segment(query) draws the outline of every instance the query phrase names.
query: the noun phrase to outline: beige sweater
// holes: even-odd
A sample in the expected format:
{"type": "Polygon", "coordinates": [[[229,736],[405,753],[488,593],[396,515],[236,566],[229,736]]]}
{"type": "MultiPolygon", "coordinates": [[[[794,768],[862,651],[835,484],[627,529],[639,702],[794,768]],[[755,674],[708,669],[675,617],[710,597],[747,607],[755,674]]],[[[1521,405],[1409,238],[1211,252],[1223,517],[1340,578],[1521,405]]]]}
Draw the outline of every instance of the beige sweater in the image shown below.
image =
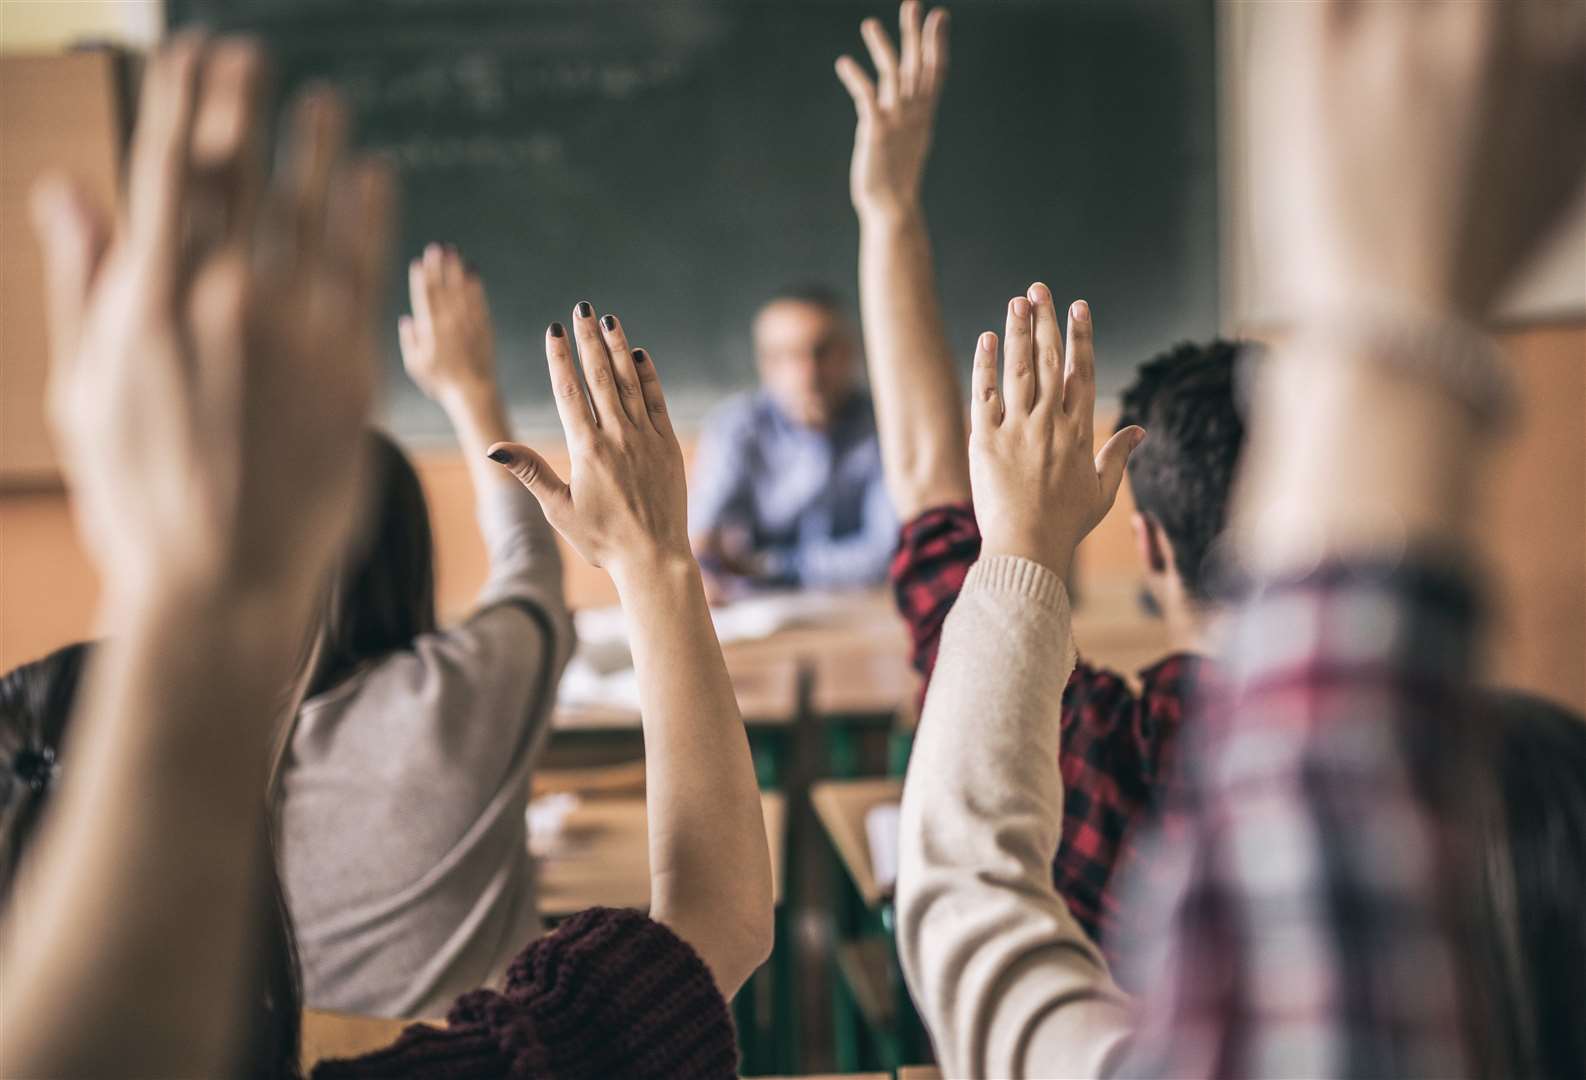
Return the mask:
{"type": "Polygon", "coordinates": [[[1104,960],[1053,888],[1050,867],[1059,842],[1064,791],[1058,765],[1061,694],[1074,665],[1068,597],[1059,577],[1036,563],[1014,557],[988,557],[974,565],[943,628],[939,656],[921,719],[904,790],[897,892],[899,949],[908,983],[934,1041],[945,1076],[954,1077],[1092,1077],[1109,1075],[1123,1055],[1131,1028],[1130,999],[1114,984],[1104,960]]]}

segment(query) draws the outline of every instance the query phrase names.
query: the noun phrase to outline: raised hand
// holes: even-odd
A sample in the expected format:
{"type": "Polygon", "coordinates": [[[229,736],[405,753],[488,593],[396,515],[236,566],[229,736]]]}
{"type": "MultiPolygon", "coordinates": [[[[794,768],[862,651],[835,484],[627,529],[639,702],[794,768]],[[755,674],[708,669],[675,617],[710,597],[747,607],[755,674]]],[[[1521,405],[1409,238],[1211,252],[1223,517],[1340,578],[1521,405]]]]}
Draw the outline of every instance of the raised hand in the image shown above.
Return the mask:
{"type": "Polygon", "coordinates": [[[183,35],[151,61],[133,142],[125,203],[112,220],[63,178],[46,179],[34,193],[34,217],[45,255],[51,344],[50,415],[83,537],[114,594],[171,579],[248,585],[316,575],[350,529],[363,430],[373,389],[374,320],[392,203],[392,183],[382,166],[345,159],[347,112],[332,92],[310,93],[295,108],[281,172],[267,179],[258,121],[262,61],[252,45],[183,35]]]}
{"type": "Polygon", "coordinates": [[[1134,426],[1117,432],[1094,454],[1095,381],[1092,326],[1088,306],[1082,299],[1069,306],[1066,349],[1050,291],[1038,282],[1008,304],[1003,377],[999,388],[997,368],[998,336],[988,331],[979,336],[973,369],[970,450],[971,484],[986,555],[1017,555],[1042,564],[1066,578],[1075,548],[1112,507],[1130,453],[1146,437],[1143,429],[1134,426]]]}
{"type": "Polygon", "coordinates": [[[594,308],[585,301],[576,306],[572,323],[580,362],[576,366],[565,329],[556,322],[547,331],[545,344],[553,394],[572,458],[571,475],[565,483],[540,455],[525,445],[502,442],[490,448],[490,457],[506,466],[539,501],[549,523],[592,565],[607,568],[618,581],[628,570],[641,573],[660,566],[693,563],[686,527],[686,488],[683,461],[652,358],[642,349],[632,349],[620,320],[609,313],[597,322],[594,308]]]}
{"type": "Polygon", "coordinates": [[[409,285],[412,313],[398,319],[399,341],[405,369],[417,386],[433,400],[442,401],[450,396],[494,392],[496,385],[493,329],[483,284],[454,248],[432,243],[409,264],[409,285]]]}
{"type": "Polygon", "coordinates": [[[1258,225],[1269,238],[1284,300],[1304,315],[1329,319],[1360,311],[1483,316],[1581,186],[1586,150],[1582,87],[1586,85],[1586,10],[1581,4],[1526,0],[1509,3],[1366,3],[1326,0],[1308,4],[1272,5],[1256,26],[1268,36],[1256,50],[1254,147],[1277,196],[1257,204],[1269,213],[1258,225]]]}
{"type": "Polygon", "coordinates": [[[846,54],[836,62],[837,74],[854,101],[858,119],[850,175],[851,195],[857,212],[891,213],[908,211],[917,205],[924,166],[929,152],[936,109],[948,65],[948,12],[943,8],[934,8],[922,22],[920,0],[906,0],[899,9],[901,55],[895,51],[879,19],[869,18],[862,23],[861,32],[877,72],[873,83],[858,63],[846,54]]]}

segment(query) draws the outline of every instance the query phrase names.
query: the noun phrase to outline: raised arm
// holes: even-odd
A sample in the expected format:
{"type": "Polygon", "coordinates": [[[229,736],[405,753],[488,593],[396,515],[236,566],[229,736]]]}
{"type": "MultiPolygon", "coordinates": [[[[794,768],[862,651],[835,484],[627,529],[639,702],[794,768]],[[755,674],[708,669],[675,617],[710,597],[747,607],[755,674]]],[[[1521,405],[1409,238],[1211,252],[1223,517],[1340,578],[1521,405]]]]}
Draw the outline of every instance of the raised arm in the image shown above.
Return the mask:
{"type": "Polygon", "coordinates": [[[587,561],[610,572],[627,618],[639,684],[645,743],[652,915],[697,949],[729,999],[769,954],[772,938],[771,865],[747,737],[711,620],[698,566],[689,550],[683,462],[651,356],[630,346],[623,326],[614,314],[597,319],[589,303],[575,308],[573,329],[588,395],[584,391],[565,330],[554,323],[545,336],[552,390],[572,456],[572,472],[566,483],[530,447],[500,443],[489,452],[538,498],[550,522],[587,561]]]}
{"type": "Polygon", "coordinates": [[[1008,305],[1004,378],[997,384],[997,335],[982,334],[975,358],[970,456],[975,498],[985,525],[985,548],[945,623],[935,675],[927,696],[904,788],[898,885],[899,949],[905,972],[947,1076],[1094,1076],[1114,1062],[1132,1028],[1127,1000],[1112,981],[1106,962],[1053,888],[1050,866],[1060,839],[1064,799],[1058,756],[1062,690],[1074,661],[1065,581],[1076,544],[1099,522],[1114,501],[1128,455],[1144,435],[1138,427],[1116,433],[1093,458],[1094,375],[1090,315],[1083,300],[1070,307],[1066,352],[1051,294],[1039,283],[1008,305]]]}
{"type": "Polygon", "coordinates": [[[104,583],[99,625],[107,636],[85,683],[71,728],[75,755],[6,912],[0,990],[5,1010],[0,1075],[220,1075],[234,1071],[246,1000],[258,990],[256,959],[267,761],[282,698],[325,571],[351,527],[363,433],[374,381],[372,312],[382,278],[390,183],[382,171],[341,161],[346,113],[332,96],[317,94],[296,110],[283,177],[265,184],[256,106],[261,58],[250,45],[182,36],[152,58],[132,148],[127,201],[113,227],[64,181],[40,188],[34,206],[46,259],[52,352],[51,411],[82,537],[104,583]]]}
{"type": "Polygon", "coordinates": [[[939,308],[931,250],[920,198],[921,181],[931,142],[936,109],[947,69],[947,10],[937,7],[922,23],[919,0],[909,0],[900,7],[901,57],[896,53],[879,20],[867,19],[860,28],[878,75],[873,83],[856,61],[846,55],[837,61],[837,73],[855,102],[857,122],[850,177],[852,198],[860,223],[860,294],[863,335],[888,488],[898,517],[905,522],[931,507],[968,500],[970,488],[963,401],[939,308]]]}
{"type": "Polygon", "coordinates": [[[550,609],[551,622],[559,624],[562,607],[562,562],[541,510],[512,477],[490,463],[485,454],[490,445],[513,438],[510,422],[497,377],[493,325],[482,280],[455,248],[432,243],[407,267],[411,313],[398,320],[399,339],[405,370],[417,386],[446,412],[474,487],[477,516],[490,558],[490,574],[479,598],[482,606],[510,597],[532,597],[550,609]]]}

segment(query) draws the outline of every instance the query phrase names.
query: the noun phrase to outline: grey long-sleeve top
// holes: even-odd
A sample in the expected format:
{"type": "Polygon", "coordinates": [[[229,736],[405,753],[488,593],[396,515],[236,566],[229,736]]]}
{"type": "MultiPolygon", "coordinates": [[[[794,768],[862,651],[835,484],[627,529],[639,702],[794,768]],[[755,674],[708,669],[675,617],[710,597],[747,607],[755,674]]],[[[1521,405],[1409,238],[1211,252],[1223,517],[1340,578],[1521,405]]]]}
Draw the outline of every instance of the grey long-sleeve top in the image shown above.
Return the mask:
{"type": "Polygon", "coordinates": [[[443,1014],[457,995],[499,979],[512,958],[541,932],[533,865],[528,852],[525,815],[531,769],[545,741],[558,678],[572,650],[573,630],[562,592],[561,562],[552,533],[534,499],[525,491],[495,485],[480,493],[477,514],[489,554],[490,574],[471,616],[455,627],[420,637],[411,647],[370,665],[302,706],[282,774],[281,826],[283,875],[302,956],[306,1003],[311,1007],[378,1016],[411,1017],[443,1014]]]}

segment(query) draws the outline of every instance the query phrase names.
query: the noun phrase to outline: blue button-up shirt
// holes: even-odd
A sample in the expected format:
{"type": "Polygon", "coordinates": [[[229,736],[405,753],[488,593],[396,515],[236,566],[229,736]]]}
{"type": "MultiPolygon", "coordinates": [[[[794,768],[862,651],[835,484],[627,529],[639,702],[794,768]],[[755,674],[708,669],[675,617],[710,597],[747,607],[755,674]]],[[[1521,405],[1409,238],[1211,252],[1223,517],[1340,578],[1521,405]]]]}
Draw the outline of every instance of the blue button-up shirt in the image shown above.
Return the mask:
{"type": "Polygon", "coordinates": [[[897,522],[885,489],[873,411],[869,396],[858,392],[839,411],[827,430],[810,429],[793,421],[761,390],[733,397],[711,414],[704,426],[691,485],[690,527],[695,536],[718,530],[746,535],[754,558],[767,569],[767,582],[821,589],[864,586],[882,583],[899,534],[897,522]]]}

